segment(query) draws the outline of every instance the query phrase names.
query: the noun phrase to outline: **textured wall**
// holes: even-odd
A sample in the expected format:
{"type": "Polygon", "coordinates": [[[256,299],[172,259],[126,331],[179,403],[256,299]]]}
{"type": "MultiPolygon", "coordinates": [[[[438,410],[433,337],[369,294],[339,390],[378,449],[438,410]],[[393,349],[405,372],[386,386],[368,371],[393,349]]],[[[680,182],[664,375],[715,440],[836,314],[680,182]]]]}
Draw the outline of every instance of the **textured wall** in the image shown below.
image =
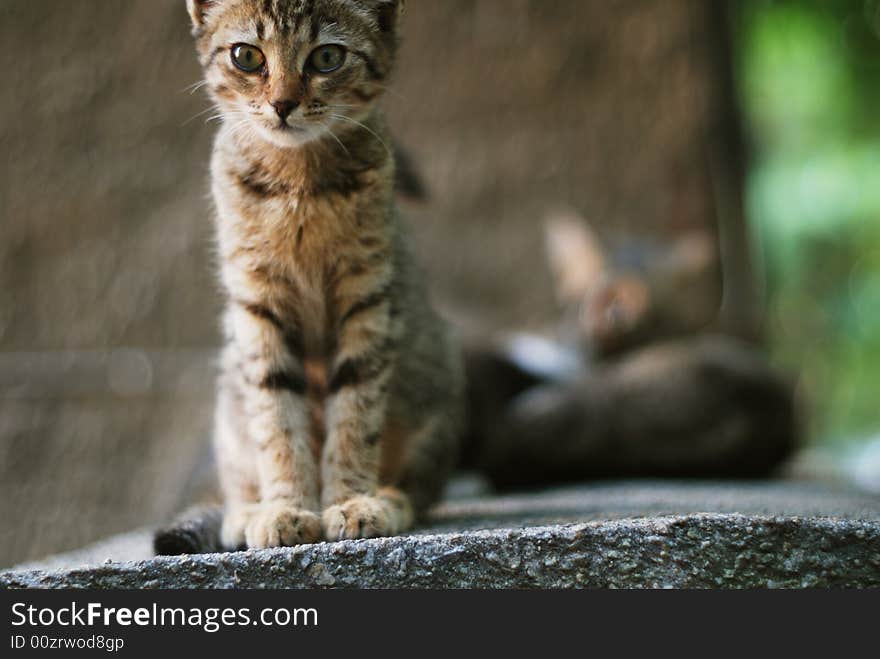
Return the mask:
{"type": "MultiPolygon", "coordinates": [[[[202,96],[185,90],[199,79],[182,0],[5,1],[0,6],[5,88],[0,100],[0,516],[6,521],[0,536],[0,564],[72,547],[110,531],[161,519],[182,501],[181,476],[190,472],[210,422],[212,380],[209,349],[217,343],[218,298],[212,277],[206,167],[212,128],[196,115],[207,106],[202,96]]],[[[443,306],[471,333],[512,326],[540,326],[555,314],[541,243],[541,219],[550,208],[573,206],[613,240],[631,234],[662,236],[700,226],[714,227],[713,187],[709,178],[707,143],[729,107],[717,73],[717,36],[710,28],[708,3],[694,0],[410,0],[400,75],[386,101],[397,133],[415,157],[432,191],[427,205],[408,205],[422,256],[443,306]]],[[[717,281],[709,276],[692,298],[709,312],[717,303],[717,281]]]]}

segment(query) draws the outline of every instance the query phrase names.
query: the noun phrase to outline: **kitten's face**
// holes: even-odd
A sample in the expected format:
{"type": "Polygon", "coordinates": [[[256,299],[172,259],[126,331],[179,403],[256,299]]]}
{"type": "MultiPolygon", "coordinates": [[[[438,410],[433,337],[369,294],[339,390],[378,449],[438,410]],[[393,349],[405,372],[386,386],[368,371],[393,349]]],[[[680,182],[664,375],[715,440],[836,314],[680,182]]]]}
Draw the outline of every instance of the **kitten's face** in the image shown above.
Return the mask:
{"type": "Polygon", "coordinates": [[[397,42],[397,24],[404,0],[187,0],[207,85],[219,106],[225,122],[236,132],[255,134],[281,147],[293,147],[352,126],[369,115],[382,91],[393,64],[397,42]]]}

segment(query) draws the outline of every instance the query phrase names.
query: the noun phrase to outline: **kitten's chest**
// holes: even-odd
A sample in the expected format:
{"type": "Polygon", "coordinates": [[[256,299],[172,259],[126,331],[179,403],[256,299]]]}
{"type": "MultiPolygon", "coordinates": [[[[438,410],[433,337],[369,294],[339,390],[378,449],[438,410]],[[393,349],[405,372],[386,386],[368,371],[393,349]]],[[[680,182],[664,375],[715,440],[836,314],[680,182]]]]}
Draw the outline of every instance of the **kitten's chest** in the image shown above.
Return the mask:
{"type": "Polygon", "coordinates": [[[224,260],[225,283],[235,297],[256,297],[288,322],[295,323],[301,330],[309,353],[316,354],[322,352],[330,339],[334,274],[347,257],[346,245],[352,238],[344,229],[346,219],[339,210],[324,204],[306,203],[294,198],[275,198],[269,201],[244,203],[244,199],[218,200],[218,228],[221,256],[224,260]],[[240,284],[245,290],[237,294],[233,289],[240,284]]]}
{"type": "Polygon", "coordinates": [[[231,298],[261,303],[287,323],[297,323],[311,352],[317,352],[333,342],[332,327],[336,305],[347,304],[374,285],[375,273],[384,271],[391,244],[392,225],[387,218],[388,194],[377,184],[365,184],[362,189],[341,191],[306,177],[295,159],[281,164],[254,160],[227,153],[221,139],[212,164],[212,187],[217,213],[218,240],[224,283],[231,298]]]}

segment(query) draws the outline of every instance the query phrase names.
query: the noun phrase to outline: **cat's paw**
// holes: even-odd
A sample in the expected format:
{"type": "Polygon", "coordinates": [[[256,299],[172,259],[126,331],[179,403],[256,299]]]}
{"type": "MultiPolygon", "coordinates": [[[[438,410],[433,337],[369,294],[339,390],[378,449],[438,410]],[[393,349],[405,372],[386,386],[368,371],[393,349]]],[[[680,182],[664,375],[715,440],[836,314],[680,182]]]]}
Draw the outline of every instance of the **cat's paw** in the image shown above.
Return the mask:
{"type": "Polygon", "coordinates": [[[390,536],[404,532],[411,522],[411,516],[405,513],[406,503],[402,508],[400,502],[387,497],[358,496],[349,500],[342,504],[329,507],[323,512],[322,521],[325,539],[332,541],[390,536]]]}
{"type": "Polygon", "coordinates": [[[256,507],[252,505],[234,507],[226,510],[223,517],[220,535],[221,546],[227,551],[237,551],[246,548],[246,528],[252,517],[256,507]]]}
{"type": "Polygon", "coordinates": [[[315,513],[299,509],[287,502],[262,503],[253,513],[247,523],[245,530],[246,546],[251,549],[261,549],[277,547],[286,547],[317,542],[321,539],[321,520],[315,513]]]}

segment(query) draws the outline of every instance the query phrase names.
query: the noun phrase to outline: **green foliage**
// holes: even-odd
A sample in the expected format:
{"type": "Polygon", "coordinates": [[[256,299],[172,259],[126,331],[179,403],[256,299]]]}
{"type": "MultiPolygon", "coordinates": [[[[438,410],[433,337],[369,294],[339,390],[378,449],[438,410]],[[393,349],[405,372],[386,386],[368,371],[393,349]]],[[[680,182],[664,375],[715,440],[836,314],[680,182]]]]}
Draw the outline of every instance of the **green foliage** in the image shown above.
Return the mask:
{"type": "Polygon", "coordinates": [[[747,189],[749,214],[763,250],[768,288],[767,334],[778,363],[800,374],[801,387],[810,404],[813,436],[824,441],[845,440],[880,431],[880,205],[880,0],[752,0],[736,3],[738,81],[751,134],[753,162],[747,189]]]}

